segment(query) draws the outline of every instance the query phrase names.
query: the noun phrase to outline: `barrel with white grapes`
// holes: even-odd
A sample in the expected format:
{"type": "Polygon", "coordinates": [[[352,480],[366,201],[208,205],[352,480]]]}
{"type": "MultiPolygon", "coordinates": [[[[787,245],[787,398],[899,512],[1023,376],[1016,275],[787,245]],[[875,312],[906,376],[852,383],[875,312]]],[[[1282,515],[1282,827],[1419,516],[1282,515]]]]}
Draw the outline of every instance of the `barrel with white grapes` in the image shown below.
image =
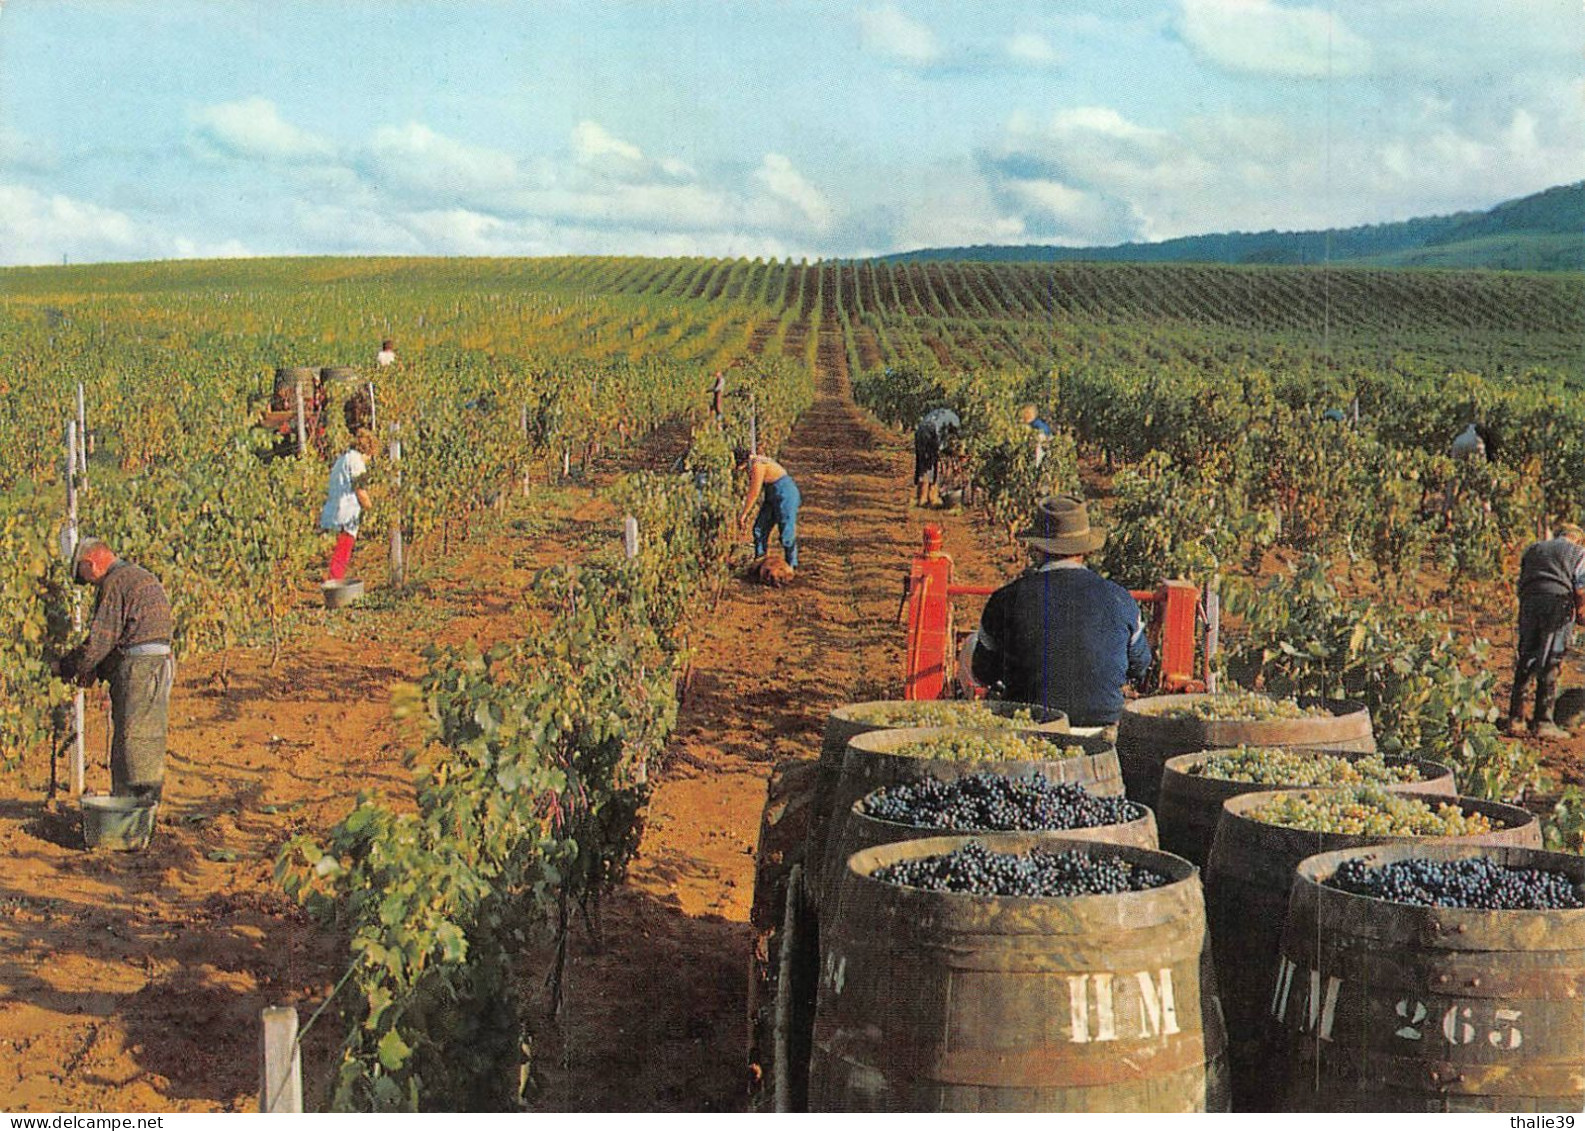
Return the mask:
{"type": "Polygon", "coordinates": [[[1341,701],[1284,698],[1235,689],[1215,694],[1163,695],[1126,702],[1118,723],[1117,744],[1128,797],[1156,809],[1164,762],[1175,755],[1209,749],[1241,746],[1329,748],[1370,752],[1376,749],[1369,711],[1363,704],[1341,701]]]}

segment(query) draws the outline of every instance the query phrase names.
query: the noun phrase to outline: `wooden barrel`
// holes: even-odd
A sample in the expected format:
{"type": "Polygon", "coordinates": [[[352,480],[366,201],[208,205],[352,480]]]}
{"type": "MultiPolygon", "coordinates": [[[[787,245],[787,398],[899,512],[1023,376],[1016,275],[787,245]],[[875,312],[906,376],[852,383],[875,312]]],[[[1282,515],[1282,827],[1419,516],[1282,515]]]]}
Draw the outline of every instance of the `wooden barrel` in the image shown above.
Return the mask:
{"type": "Polygon", "coordinates": [[[813,1017],[818,940],[813,933],[813,916],[799,886],[789,899],[795,872],[801,871],[818,764],[810,758],[780,761],[770,774],[755,860],[755,882],[751,912],[752,940],[749,964],[749,1032],[748,1065],[749,1108],[760,1112],[795,1108],[805,1102],[808,1042],[813,1017]],[[801,1053],[788,1054],[789,1040],[801,1053]]]}
{"type": "Polygon", "coordinates": [[[1140,848],[1070,841],[1076,851],[1122,857],[1170,876],[1169,885],[1149,891],[1065,899],[1003,898],[932,892],[876,881],[868,874],[881,865],[950,851],[977,838],[998,851],[1027,851],[1039,838],[1024,833],[976,837],[931,838],[859,851],[844,872],[835,917],[825,932],[810,1074],[811,1111],[1184,1112],[1227,1109],[1223,1035],[1204,935],[1203,901],[1196,869],[1179,858],[1140,848]]]}
{"type": "MultiPolygon", "coordinates": [[[[1299,783],[1269,784],[1230,781],[1199,775],[1198,769],[1216,750],[1174,756],[1165,763],[1156,814],[1162,849],[1182,856],[1203,868],[1206,864],[1224,800],[1247,793],[1277,791],[1299,787],[1299,783]]],[[[1442,763],[1399,756],[1383,756],[1389,766],[1412,764],[1420,770],[1422,780],[1382,786],[1389,791],[1456,796],[1457,790],[1452,770],[1442,763]]],[[[1313,753],[1333,755],[1354,762],[1372,755],[1363,751],[1315,749],[1313,753]]]]}
{"type": "Polygon", "coordinates": [[[883,786],[931,778],[950,780],[981,771],[1010,776],[1040,775],[1050,781],[1078,783],[1099,796],[1122,796],[1123,785],[1114,747],[1107,739],[1044,731],[975,730],[970,728],[912,728],[869,732],[850,740],[832,790],[824,857],[811,863],[810,892],[818,907],[838,876],[842,859],[836,850],[843,834],[842,827],[857,800],[883,786]],[[892,753],[900,747],[955,735],[1004,735],[1014,733],[1055,746],[1053,760],[1036,762],[997,762],[936,760],[892,753]],[[1060,752],[1071,745],[1083,749],[1083,755],[1067,757],[1060,752]]]}
{"type": "Polygon", "coordinates": [[[325,382],[337,382],[348,383],[362,380],[362,375],[356,367],[346,366],[329,366],[320,368],[319,374],[325,382]]]}
{"type": "Polygon", "coordinates": [[[1268,996],[1277,1057],[1269,1068],[1288,1110],[1339,1112],[1578,1112],[1585,1108],[1585,909],[1487,911],[1405,905],[1346,893],[1323,885],[1343,861],[1360,857],[1376,865],[1415,856],[1440,860],[1482,855],[1504,865],[1563,872],[1577,884],[1585,883],[1585,858],[1524,848],[1396,845],[1326,853],[1306,859],[1298,868],[1283,937],[1278,978],[1268,996]]]}
{"type": "MultiPolygon", "coordinates": [[[[834,856],[839,862],[837,876],[831,883],[839,882],[840,870],[854,853],[881,845],[951,835],[999,835],[990,830],[946,830],[879,819],[862,812],[863,798],[853,804],[834,845],[834,856]]],[[[1083,840],[1158,849],[1158,832],[1155,817],[1147,807],[1137,806],[1140,815],[1131,820],[1115,824],[1069,829],[1028,830],[1029,835],[1061,840],[1083,840]]]]}
{"type": "MultiPolygon", "coordinates": [[[[833,809],[833,794],[849,741],[862,734],[891,728],[885,725],[863,722],[860,717],[878,711],[898,711],[919,705],[918,701],[900,700],[881,700],[856,703],[834,709],[827,717],[821,745],[819,778],[817,782],[806,859],[812,863],[823,862],[827,856],[826,835],[833,809]]],[[[1034,720],[1030,729],[1064,732],[1068,729],[1067,715],[1059,711],[1049,711],[1039,706],[1014,703],[985,701],[974,703],[1006,718],[1026,709],[1034,720]]]]}
{"type": "Polygon", "coordinates": [[[1368,709],[1362,703],[1300,699],[1301,705],[1327,707],[1329,715],[1291,719],[1253,720],[1221,720],[1162,716],[1161,712],[1213,697],[1201,694],[1147,697],[1127,702],[1119,719],[1117,745],[1128,797],[1156,809],[1162,768],[1167,759],[1178,754],[1244,745],[1255,746],[1312,747],[1373,752],[1376,748],[1368,709]]]}
{"type": "Polygon", "coordinates": [[[318,370],[311,367],[280,367],[275,370],[273,390],[277,397],[291,397],[296,386],[300,384],[304,386],[305,392],[312,389],[318,376],[318,370]]]}
{"type": "MultiPolygon", "coordinates": [[[[1492,832],[1468,837],[1376,837],[1291,829],[1254,820],[1247,813],[1280,797],[1325,793],[1316,789],[1243,794],[1225,801],[1205,871],[1206,908],[1223,1007],[1228,1027],[1228,1052],[1232,1068],[1235,1110],[1270,1110],[1273,1101],[1264,1061],[1269,1050],[1264,1027],[1290,891],[1298,864],[1309,856],[1341,849],[1400,842],[1428,845],[1450,843],[1541,847],[1541,829],[1535,816],[1520,807],[1465,797],[1455,798],[1462,810],[1483,813],[1497,826],[1492,832]]],[[[1433,805],[1449,801],[1446,796],[1404,793],[1433,805]]]]}

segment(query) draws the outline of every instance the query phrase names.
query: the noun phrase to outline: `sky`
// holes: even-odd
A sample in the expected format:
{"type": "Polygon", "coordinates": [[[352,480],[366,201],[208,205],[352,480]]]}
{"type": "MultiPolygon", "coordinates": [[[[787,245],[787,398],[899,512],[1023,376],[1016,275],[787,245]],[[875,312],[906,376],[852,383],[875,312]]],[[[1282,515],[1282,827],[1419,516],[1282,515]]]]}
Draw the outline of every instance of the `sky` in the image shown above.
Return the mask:
{"type": "Polygon", "coordinates": [[[1568,0],[754,0],[0,0],[0,265],[277,255],[695,255],[811,259],[971,244],[1103,245],[1210,232],[1352,226],[1483,207],[1585,177],[1585,3],[1568,0]]]}

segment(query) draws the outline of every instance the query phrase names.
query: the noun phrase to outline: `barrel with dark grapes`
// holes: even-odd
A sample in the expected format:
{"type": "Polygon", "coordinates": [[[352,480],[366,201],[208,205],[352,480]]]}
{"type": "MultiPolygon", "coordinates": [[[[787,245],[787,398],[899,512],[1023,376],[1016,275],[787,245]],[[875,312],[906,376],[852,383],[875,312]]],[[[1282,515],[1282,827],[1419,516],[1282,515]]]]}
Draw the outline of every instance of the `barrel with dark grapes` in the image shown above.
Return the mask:
{"type": "Polygon", "coordinates": [[[885,844],[932,837],[1007,832],[1037,833],[1055,839],[1080,839],[1154,849],[1158,846],[1156,823],[1149,809],[1120,796],[1099,796],[1074,783],[1052,782],[1037,775],[1021,777],[982,772],[952,779],[927,778],[881,788],[855,802],[835,843],[834,859],[844,861],[855,852],[885,844]]]}
{"type": "Polygon", "coordinates": [[[847,863],[824,930],[810,1085],[811,1111],[1189,1112],[1227,1110],[1223,1035],[1204,935],[1203,903],[1196,869],[1179,858],[1142,848],[1077,841],[1058,846],[1028,833],[931,838],[859,851],[847,863]]]}
{"type": "Polygon", "coordinates": [[[1332,1112],[1578,1112],[1585,1108],[1585,858],[1527,848],[1396,844],[1313,855],[1298,865],[1268,1007],[1273,1055],[1267,1072],[1286,1110],[1332,1112]]]}
{"type": "Polygon", "coordinates": [[[849,740],[840,772],[832,787],[823,858],[810,868],[816,882],[810,888],[818,904],[835,881],[843,857],[838,855],[845,822],[855,802],[869,792],[885,786],[931,778],[946,780],[986,771],[1008,777],[1039,776],[1051,781],[1079,784],[1098,796],[1122,796],[1123,788],[1114,746],[1102,736],[1083,737],[1060,732],[936,727],[874,731],[849,740]]]}
{"type": "Polygon", "coordinates": [[[1408,841],[1426,845],[1450,841],[1540,848],[1542,835],[1536,817],[1523,808],[1473,798],[1388,792],[1378,789],[1330,789],[1245,794],[1225,801],[1204,875],[1208,924],[1227,1025],[1235,1110],[1272,1110],[1265,1021],[1289,897],[1298,863],[1311,855],[1339,849],[1408,841]]]}
{"type": "Polygon", "coordinates": [[[1006,727],[1016,729],[1068,732],[1067,714],[1030,704],[974,700],[878,700],[848,704],[835,709],[828,715],[824,729],[804,859],[815,866],[828,856],[826,837],[833,810],[833,795],[849,742],[860,735],[882,730],[945,727],[1006,727]]]}

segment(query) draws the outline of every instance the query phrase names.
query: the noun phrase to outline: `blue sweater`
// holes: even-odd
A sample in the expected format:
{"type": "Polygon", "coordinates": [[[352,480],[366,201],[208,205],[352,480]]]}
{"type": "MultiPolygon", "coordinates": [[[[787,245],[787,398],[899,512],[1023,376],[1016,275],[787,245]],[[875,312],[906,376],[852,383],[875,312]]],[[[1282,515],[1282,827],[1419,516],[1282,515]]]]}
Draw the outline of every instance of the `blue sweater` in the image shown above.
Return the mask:
{"type": "Polygon", "coordinates": [[[995,592],[986,603],[972,664],[974,678],[987,686],[1001,682],[1005,698],[1065,711],[1074,725],[1095,726],[1116,723],[1123,706],[1122,685],[1143,678],[1153,658],[1136,603],[1127,590],[1085,568],[1049,567],[1025,574],[995,592]]]}

